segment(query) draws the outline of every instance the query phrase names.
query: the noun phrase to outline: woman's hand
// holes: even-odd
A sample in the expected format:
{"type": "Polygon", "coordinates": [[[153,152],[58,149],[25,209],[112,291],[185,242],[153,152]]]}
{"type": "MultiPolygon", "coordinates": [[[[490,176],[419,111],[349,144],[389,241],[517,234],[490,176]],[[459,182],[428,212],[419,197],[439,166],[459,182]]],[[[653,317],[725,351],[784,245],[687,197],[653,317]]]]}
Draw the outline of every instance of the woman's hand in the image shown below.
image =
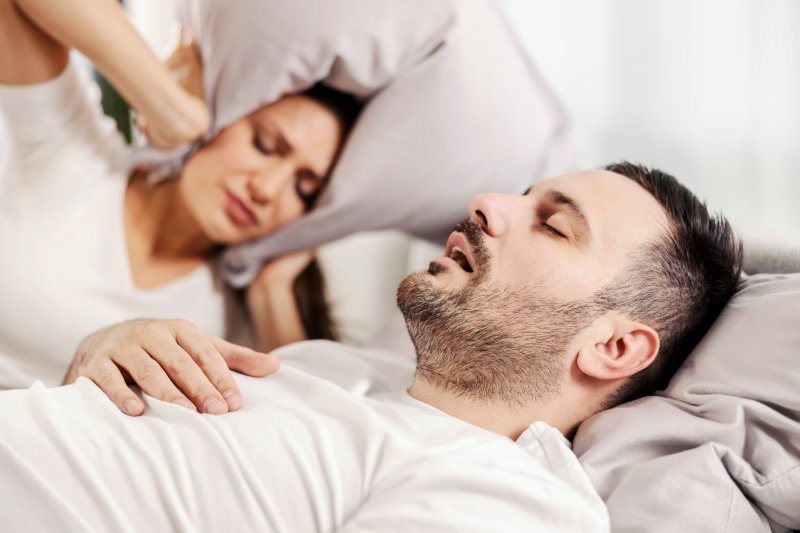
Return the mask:
{"type": "Polygon", "coordinates": [[[141,129],[154,145],[163,148],[174,148],[195,140],[205,133],[209,127],[209,118],[204,96],[202,69],[202,61],[199,50],[189,33],[182,29],[176,47],[163,63],[178,86],[166,91],[171,97],[158,108],[137,110],[137,126],[141,129]]]}
{"type": "Polygon", "coordinates": [[[175,48],[164,62],[171,75],[187,93],[205,102],[202,69],[202,61],[199,49],[191,33],[186,28],[181,28],[175,48]]]}
{"type": "Polygon", "coordinates": [[[246,294],[247,305],[258,341],[258,345],[261,350],[268,351],[287,344],[307,339],[294,294],[294,282],[313,259],[313,251],[301,251],[279,257],[266,263],[258,275],[247,289],[246,294]]]}
{"type": "Polygon", "coordinates": [[[284,255],[276,258],[265,263],[260,272],[248,288],[248,290],[268,290],[277,286],[282,286],[291,287],[297,278],[309,264],[314,256],[313,250],[305,250],[284,255]]]}
{"type": "Polygon", "coordinates": [[[264,376],[276,372],[280,361],[273,355],[258,352],[204,333],[186,320],[132,320],[100,330],[84,339],[79,346],[74,360],[64,382],[71,383],[81,375],[95,382],[124,413],[134,416],[141,414],[145,408],[142,402],[126,383],[125,374],[146,393],[155,398],[207,413],[218,414],[237,410],[242,406],[241,394],[230,369],[252,376],[264,376]]]}
{"type": "Polygon", "coordinates": [[[203,101],[177,88],[165,91],[171,93],[171,97],[146,108],[137,109],[136,123],[140,130],[144,133],[154,146],[164,149],[174,149],[199,139],[208,129],[210,125],[207,107],[203,101]]]}

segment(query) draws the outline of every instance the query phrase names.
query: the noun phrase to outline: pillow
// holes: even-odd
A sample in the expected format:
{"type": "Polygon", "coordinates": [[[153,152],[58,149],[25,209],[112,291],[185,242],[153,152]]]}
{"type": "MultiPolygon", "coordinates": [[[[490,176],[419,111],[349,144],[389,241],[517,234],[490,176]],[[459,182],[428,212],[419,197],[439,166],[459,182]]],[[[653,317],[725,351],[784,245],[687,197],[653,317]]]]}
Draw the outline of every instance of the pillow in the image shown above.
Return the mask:
{"type": "Polygon", "coordinates": [[[562,106],[525,55],[503,15],[490,0],[222,0],[214,1],[186,0],[183,21],[193,28],[203,56],[205,88],[213,118],[212,135],[238,118],[288,93],[299,92],[319,81],[367,101],[345,145],[329,185],[312,213],[264,238],[229,249],[224,256],[227,280],[239,288],[250,282],[264,260],[291,251],[310,248],[357,231],[396,228],[427,239],[443,240],[451,228],[465,217],[468,200],[475,193],[485,191],[519,193],[537,179],[573,169],[571,130],[562,106]]]}
{"type": "Polygon", "coordinates": [[[758,241],[747,242],[744,249],[743,266],[744,271],[750,273],[790,273],[800,271],[800,247],[789,247],[758,241]]]}
{"type": "Polygon", "coordinates": [[[739,289],[718,319],[663,392],[599,413],[581,425],[574,441],[574,449],[601,496],[607,502],[613,531],[770,531],[770,524],[800,529],[800,342],[800,274],[762,274],[744,277],[739,289]]]}

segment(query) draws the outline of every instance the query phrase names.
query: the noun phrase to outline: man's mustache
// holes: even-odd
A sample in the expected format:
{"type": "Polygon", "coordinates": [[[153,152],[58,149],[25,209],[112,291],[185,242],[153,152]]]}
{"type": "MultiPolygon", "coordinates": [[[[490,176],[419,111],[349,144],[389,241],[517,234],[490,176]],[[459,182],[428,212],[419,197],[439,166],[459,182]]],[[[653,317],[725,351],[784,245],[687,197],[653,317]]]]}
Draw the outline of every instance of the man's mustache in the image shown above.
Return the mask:
{"type": "Polygon", "coordinates": [[[489,255],[484,243],[486,233],[481,225],[473,221],[465,221],[456,225],[452,231],[462,233],[465,237],[470,246],[472,252],[472,256],[476,264],[475,266],[482,271],[487,268],[489,260],[489,255]]]}

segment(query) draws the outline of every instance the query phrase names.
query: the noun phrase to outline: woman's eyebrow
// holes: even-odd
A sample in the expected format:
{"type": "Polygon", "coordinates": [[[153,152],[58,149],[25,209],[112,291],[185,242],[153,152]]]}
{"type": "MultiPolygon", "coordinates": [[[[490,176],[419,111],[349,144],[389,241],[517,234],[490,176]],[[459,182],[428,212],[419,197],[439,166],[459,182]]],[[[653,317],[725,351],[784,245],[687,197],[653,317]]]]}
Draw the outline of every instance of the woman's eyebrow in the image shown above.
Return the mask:
{"type": "MultiPolygon", "coordinates": [[[[290,142],[286,139],[277,123],[268,116],[261,116],[258,120],[263,129],[267,130],[268,133],[273,136],[276,144],[276,150],[281,154],[290,154],[294,149],[290,142]]],[[[325,180],[325,175],[317,172],[309,167],[305,167],[304,169],[310,176],[319,181],[325,180]]]]}
{"type": "Polygon", "coordinates": [[[288,141],[277,124],[272,119],[267,116],[262,116],[258,118],[259,123],[266,132],[273,136],[275,141],[277,151],[282,154],[287,154],[289,153],[294,149],[288,141]]]}

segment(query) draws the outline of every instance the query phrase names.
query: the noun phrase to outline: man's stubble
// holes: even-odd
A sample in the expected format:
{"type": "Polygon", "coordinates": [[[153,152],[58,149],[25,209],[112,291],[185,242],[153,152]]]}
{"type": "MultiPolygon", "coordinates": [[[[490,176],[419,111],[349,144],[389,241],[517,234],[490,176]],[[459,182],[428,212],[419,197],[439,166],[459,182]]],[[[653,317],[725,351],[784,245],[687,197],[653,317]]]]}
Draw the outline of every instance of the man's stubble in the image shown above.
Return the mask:
{"type": "Polygon", "coordinates": [[[458,396],[489,403],[499,402],[512,407],[545,402],[558,393],[566,370],[564,352],[568,343],[578,332],[589,324],[596,312],[589,301],[561,302],[540,296],[540,281],[527,279],[497,280],[492,278],[490,257],[483,243],[484,232],[476,222],[465,222],[453,229],[462,232],[470,244],[475,268],[465,286],[457,291],[435,285],[434,278],[445,268],[433,262],[427,272],[418,272],[406,277],[399,286],[397,300],[417,353],[417,376],[458,396]]]}

